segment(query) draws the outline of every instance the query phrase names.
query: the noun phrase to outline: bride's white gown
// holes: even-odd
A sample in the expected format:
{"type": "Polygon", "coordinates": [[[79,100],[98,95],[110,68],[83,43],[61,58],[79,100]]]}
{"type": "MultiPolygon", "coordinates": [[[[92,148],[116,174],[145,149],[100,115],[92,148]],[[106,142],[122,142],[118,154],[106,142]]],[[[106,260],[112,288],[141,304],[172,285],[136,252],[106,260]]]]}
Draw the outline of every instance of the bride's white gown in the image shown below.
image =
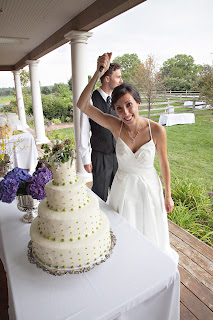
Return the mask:
{"type": "Polygon", "coordinates": [[[152,138],[150,123],[149,126],[151,140],[143,145],[134,154],[132,151],[119,136],[116,145],[116,152],[118,163],[118,170],[115,176],[111,189],[109,200],[109,205],[129,222],[132,226],[136,228],[144,235],[158,246],[162,250],[177,262],[178,260],[178,254],[170,247],[167,214],[165,209],[163,192],[161,182],[154,167],[155,145],[152,138]]]}

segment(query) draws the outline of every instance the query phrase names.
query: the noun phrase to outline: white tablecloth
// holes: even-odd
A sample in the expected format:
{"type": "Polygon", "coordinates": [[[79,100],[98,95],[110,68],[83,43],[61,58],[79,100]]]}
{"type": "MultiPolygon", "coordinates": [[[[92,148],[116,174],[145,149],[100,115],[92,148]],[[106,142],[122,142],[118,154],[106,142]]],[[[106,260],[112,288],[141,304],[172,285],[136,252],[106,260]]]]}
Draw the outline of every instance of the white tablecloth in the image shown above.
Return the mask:
{"type": "Polygon", "coordinates": [[[7,275],[9,295],[9,306],[10,320],[86,320],[114,320],[179,320],[179,301],[180,282],[178,269],[174,262],[137,231],[131,227],[124,219],[110,209],[107,204],[100,200],[101,209],[109,216],[112,229],[117,238],[117,242],[112,255],[106,262],[83,274],[59,276],[49,275],[29,262],[27,256],[27,246],[29,239],[29,225],[20,221],[23,213],[17,210],[15,202],[11,204],[0,203],[0,256],[3,262],[7,275]]]}
{"type": "Polygon", "coordinates": [[[180,124],[188,124],[195,123],[195,117],[194,113],[182,113],[180,114],[164,114],[160,115],[159,122],[159,124],[169,126],[180,124]]]}
{"type": "MultiPolygon", "coordinates": [[[[11,136],[7,142],[7,146],[8,152],[10,155],[12,163],[12,168],[17,167],[25,169],[27,169],[32,173],[34,172],[37,164],[37,160],[38,156],[37,150],[34,138],[28,131],[25,132],[21,134],[11,136]]],[[[0,142],[2,141],[0,138],[0,142]]]]}

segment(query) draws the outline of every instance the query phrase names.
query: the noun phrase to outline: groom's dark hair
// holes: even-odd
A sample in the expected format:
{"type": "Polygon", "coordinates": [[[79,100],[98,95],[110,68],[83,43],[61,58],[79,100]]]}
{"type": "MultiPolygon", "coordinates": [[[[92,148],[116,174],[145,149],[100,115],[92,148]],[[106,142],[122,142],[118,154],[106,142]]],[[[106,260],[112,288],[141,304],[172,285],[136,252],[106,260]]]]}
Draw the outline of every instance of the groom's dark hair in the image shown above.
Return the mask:
{"type": "Polygon", "coordinates": [[[110,76],[112,73],[114,71],[118,69],[121,69],[121,65],[118,63],[110,63],[109,69],[104,73],[100,79],[101,81],[102,83],[102,81],[106,76],[110,76]]]}
{"type": "Polygon", "coordinates": [[[136,102],[139,103],[141,102],[141,99],[139,94],[135,86],[129,83],[125,82],[119,85],[120,86],[115,87],[112,93],[112,99],[111,106],[114,110],[115,108],[115,104],[121,97],[127,93],[130,93],[136,102]]]}

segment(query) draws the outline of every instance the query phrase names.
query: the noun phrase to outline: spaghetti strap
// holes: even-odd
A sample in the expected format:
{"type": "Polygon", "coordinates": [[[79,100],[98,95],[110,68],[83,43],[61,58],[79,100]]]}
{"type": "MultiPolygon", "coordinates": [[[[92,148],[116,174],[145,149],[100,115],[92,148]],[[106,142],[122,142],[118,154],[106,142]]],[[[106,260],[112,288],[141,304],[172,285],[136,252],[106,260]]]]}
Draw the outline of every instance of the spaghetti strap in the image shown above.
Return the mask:
{"type": "Polygon", "coordinates": [[[152,136],[150,122],[148,118],[149,131],[150,133],[151,140],[153,140],[152,136]]]}
{"type": "Polygon", "coordinates": [[[121,125],[118,137],[120,137],[120,135],[123,125],[123,121],[121,121],[121,125]]]}

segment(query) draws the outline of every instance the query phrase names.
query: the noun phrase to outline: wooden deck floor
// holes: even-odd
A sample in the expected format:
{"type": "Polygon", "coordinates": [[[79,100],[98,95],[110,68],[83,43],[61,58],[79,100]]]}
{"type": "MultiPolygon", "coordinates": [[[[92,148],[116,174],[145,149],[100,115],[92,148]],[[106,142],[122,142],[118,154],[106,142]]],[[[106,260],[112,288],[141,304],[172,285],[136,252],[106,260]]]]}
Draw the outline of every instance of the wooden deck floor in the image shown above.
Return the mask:
{"type": "Polygon", "coordinates": [[[169,220],[170,240],[172,247],[179,253],[179,269],[181,282],[180,299],[180,306],[181,320],[193,320],[197,319],[202,320],[213,320],[213,249],[202,242],[169,220]]]}
{"type": "MultiPolygon", "coordinates": [[[[179,253],[179,267],[181,282],[180,307],[180,314],[181,312],[180,320],[213,320],[213,249],[208,246],[181,228],[170,221],[169,220],[170,240],[172,247],[179,253]]],[[[0,259],[0,320],[8,320],[8,298],[6,274],[0,259]]],[[[153,320],[151,319],[143,319],[146,320],[153,320]]]]}

